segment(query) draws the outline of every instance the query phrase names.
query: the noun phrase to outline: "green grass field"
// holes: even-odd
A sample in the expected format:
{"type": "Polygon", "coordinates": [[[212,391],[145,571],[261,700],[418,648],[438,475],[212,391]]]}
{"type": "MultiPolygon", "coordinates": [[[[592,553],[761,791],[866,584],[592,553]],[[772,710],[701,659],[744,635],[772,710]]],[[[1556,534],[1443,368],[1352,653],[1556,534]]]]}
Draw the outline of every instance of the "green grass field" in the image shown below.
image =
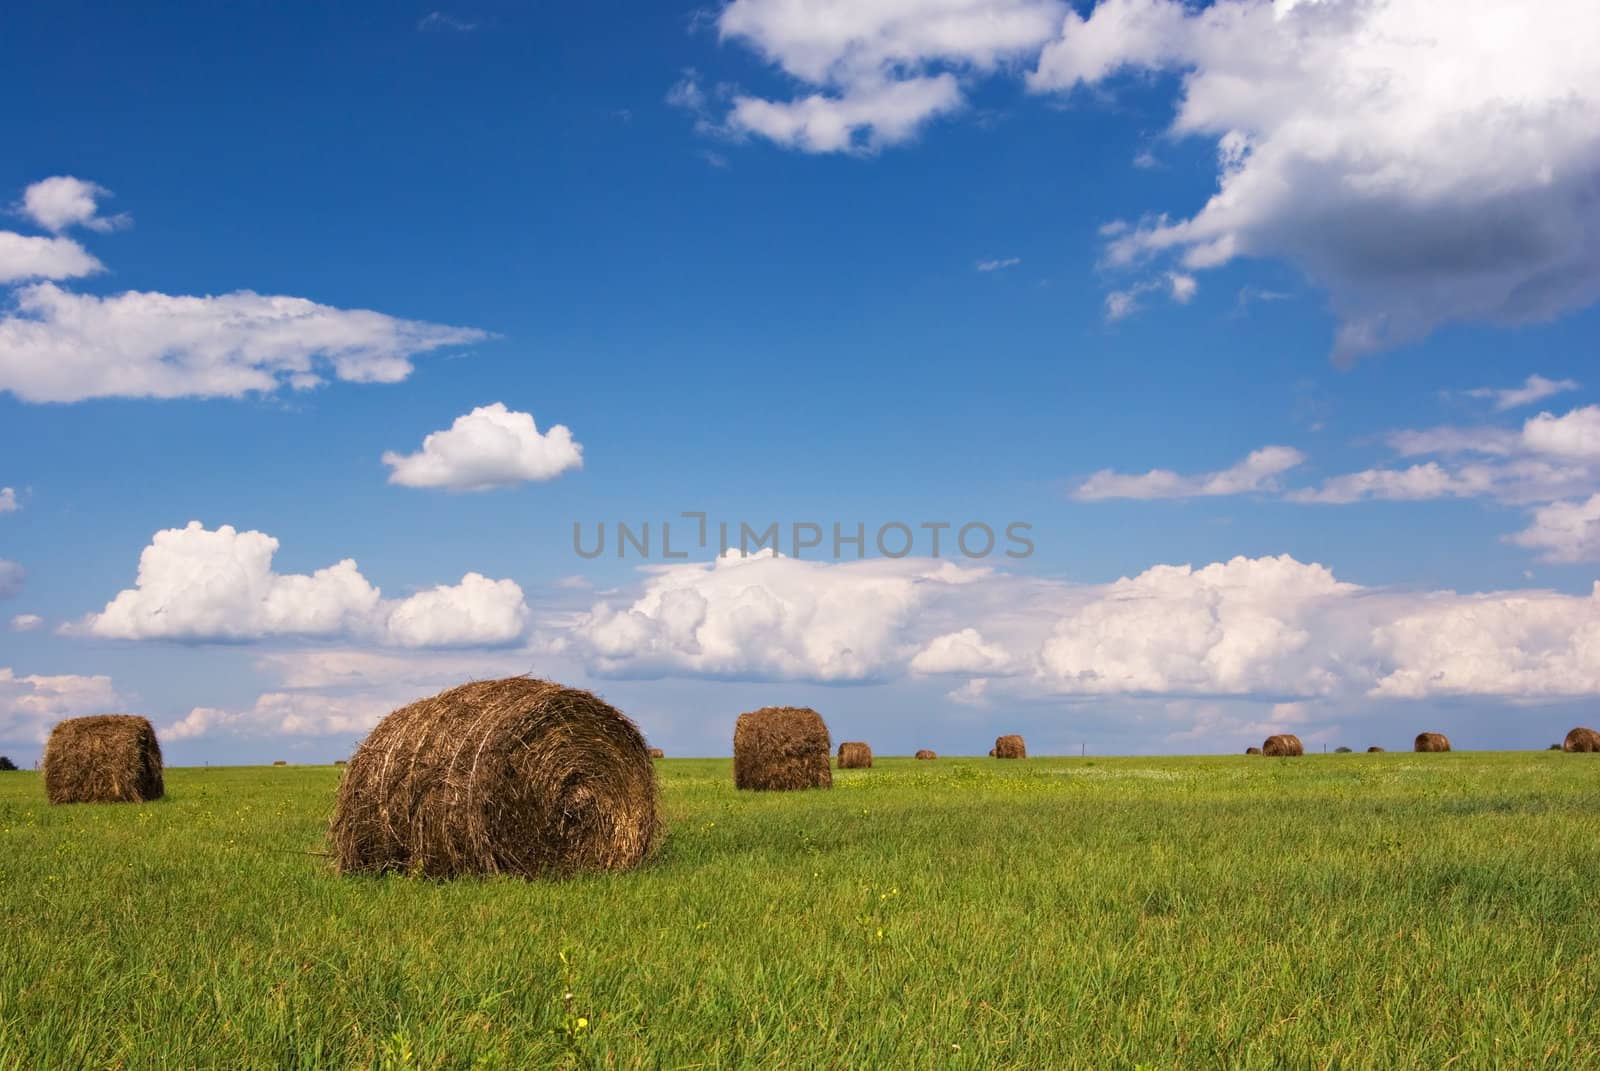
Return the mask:
{"type": "Polygon", "coordinates": [[[1154,759],[881,760],[875,770],[839,772],[833,792],[736,794],[726,759],[660,762],[668,837],[653,863],[635,872],[552,883],[339,878],[320,854],[339,770],[313,767],[168,770],[168,799],[152,805],[46,806],[36,774],[0,774],[0,1069],[381,1067],[770,1068],[1600,1068],[1600,756],[1537,752],[1154,759]]]}

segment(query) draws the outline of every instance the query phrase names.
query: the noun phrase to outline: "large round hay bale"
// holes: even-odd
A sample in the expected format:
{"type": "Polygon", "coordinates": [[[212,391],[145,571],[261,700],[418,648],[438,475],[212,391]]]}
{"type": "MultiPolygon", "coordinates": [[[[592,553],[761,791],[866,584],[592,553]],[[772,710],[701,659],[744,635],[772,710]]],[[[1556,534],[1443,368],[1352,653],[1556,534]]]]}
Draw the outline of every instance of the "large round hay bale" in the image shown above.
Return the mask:
{"type": "Polygon", "coordinates": [[[1026,751],[1023,737],[1014,733],[997,737],[993,753],[994,757],[1002,759],[1020,759],[1026,757],[1026,751]]]}
{"type": "Polygon", "coordinates": [[[1262,755],[1262,751],[1261,747],[1251,746],[1246,748],[1245,755],[1262,755]]]}
{"type": "Polygon", "coordinates": [[[914,758],[920,760],[934,760],[938,757],[935,752],[929,749],[920,749],[915,753],[914,758]]]}
{"type": "Polygon", "coordinates": [[[863,742],[843,742],[839,745],[838,754],[838,765],[840,769],[871,768],[872,764],[872,753],[869,745],[863,742]]]}
{"type": "Polygon", "coordinates": [[[1418,733],[1414,743],[1414,752],[1447,752],[1451,750],[1450,742],[1444,734],[1429,732],[1418,733]]]}
{"type": "Polygon", "coordinates": [[[164,796],[163,761],[155,731],[147,718],[131,715],[99,715],[65,720],[55,726],[48,739],[43,758],[45,792],[51,804],[90,802],[146,802],[164,796]]]}
{"type": "Polygon", "coordinates": [[[734,773],[736,788],[756,790],[794,790],[812,788],[831,788],[830,737],[822,716],[809,708],[767,707],[738,716],[734,734],[734,773]]]}
{"type": "Polygon", "coordinates": [[[593,694],[546,681],[521,677],[469,683],[398,709],[385,717],[355,752],[339,788],[330,834],[337,868],[345,873],[393,870],[433,877],[487,874],[557,877],[588,870],[625,870],[638,864],[651,853],[658,839],[657,782],[644,740],[633,722],[593,694]]]}
{"type": "Polygon", "coordinates": [[[1265,756],[1288,757],[1302,756],[1304,752],[1302,743],[1296,734],[1276,734],[1266,738],[1262,746],[1262,751],[1265,756]]]}
{"type": "Polygon", "coordinates": [[[1376,746],[1370,746],[1366,749],[1368,753],[1381,753],[1385,751],[1384,747],[1376,746]]]}
{"type": "Polygon", "coordinates": [[[1600,735],[1595,730],[1583,727],[1576,727],[1569,731],[1562,745],[1562,750],[1569,752],[1600,752],[1600,735]]]}

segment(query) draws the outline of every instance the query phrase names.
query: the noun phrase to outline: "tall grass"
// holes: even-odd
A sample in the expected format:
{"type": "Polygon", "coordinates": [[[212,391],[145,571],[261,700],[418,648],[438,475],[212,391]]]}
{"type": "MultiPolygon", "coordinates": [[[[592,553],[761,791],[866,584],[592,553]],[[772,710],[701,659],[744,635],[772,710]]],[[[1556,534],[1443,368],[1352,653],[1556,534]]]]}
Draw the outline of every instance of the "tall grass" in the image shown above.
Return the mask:
{"type": "Polygon", "coordinates": [[[1600,755],[1449,753],[1250,758],[878,761],[872,770],[839,772],[833,792],[736,794],[726,760],[668,760],[661,767],[668,841],[644,870],[557,883],[338,878],[320,855],[337,769],[170,769],[165,802],[47,807],[35,774],[0,774],[0,1069],[173,1067],[976,1068],[1575,1068],[1600,1066],[1600,945],[1594,938],[1600,863],[1600,755]]]}

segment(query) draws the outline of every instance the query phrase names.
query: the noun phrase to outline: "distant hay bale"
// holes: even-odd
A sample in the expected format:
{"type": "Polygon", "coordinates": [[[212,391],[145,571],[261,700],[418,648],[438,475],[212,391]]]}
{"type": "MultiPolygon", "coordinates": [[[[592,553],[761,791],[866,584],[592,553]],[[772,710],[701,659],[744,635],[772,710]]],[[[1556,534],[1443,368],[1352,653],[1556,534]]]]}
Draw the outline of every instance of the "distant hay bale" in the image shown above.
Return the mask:
{"type": "Polygon", "coordinates": [[[1015,734],[1001,735],[996,740],[993,753],[994,757],[1002,759],[1019,759],[1027,757],[1023,737],[1015,734]]]}
{"type": "Polygon", "coordinates": [[[289,765],[285,760],[277,760],[272,763],[272,766],[277,767],[281,767],[289,765]]]}
{"type": "Polygon", "coordinates": [[[1370,746],[1367,750],[1368,753],[1381,753],[1385,751],[1384,747],[1376,746],[1370,746]]]}
{"type": "Polygon", "coordinates": [[[996,748],[991,748],[988,752],[988,757],[992,758],[996,757],[996,748]]]}
{"type": "Polygon", "coordinates": [[[593,694],[546,681],[519,677],[468,683],[401,708],[386,716],[357,750],[339,787],[330,836],[337,868],[344,873],[393,870],[430,877],[471,875],[564,876],[581,871],[630,869],[649,856],[658,841],[657,782],[644,740],[633,722],[593,694]]]}
{"type": "Polygon", "coordinates": [[[1262,751],[1265,756],[1288,757],[1302,756],[1304,752],[1303,746],[1298,736],[1291,734],[1278,734],[1267,737],[1262,746],[1262,751]]]}
{"type": "Polygon", "coordinates": [[[648,750],[648,756],[652,759],[661,759],[665,757],[663,749],[656,747],[650,747],[648,750]]]}
{"type": "Polygon", "coordinates": [[[927,749],[920,749],[915,753],[914,758],[920,760],[934,760],[938,757],[934,751],[927,749]]]}
{"type": "Polygon", "coordinates": [[[825,723],[817,712],[808,708],[768,707],[739,715],[734,732],[734,772],[736,788],[767,791],[831,788],[830,737],[825,723]]]}
{"type": "Polygon", "coordinates": [[[1600,752],[1600,735],[1595,730],[1583,727],[1576,727],[1569,731],[1562,745],[1562,750],[1569,752],[1600,752]]]}
{"type": "Polygon", "coordinates": [[[1262,751],[1261,747],[1251,746],[1246,748],[1245,755],[1262,755],[1262,751]]]}
{"type": "Polygon", "coordinates": [[[872,768],[872,754],[870,746],[863,742],[843,742],[839,745],[838,754],[838,765],[840,769],[872,768]]]}
{"type": "Polygon", "coordinates": [[[333,765],[337,767],[342,767],[347,765],[347,760],[340,759],[342,760],[335,760],[333,765]]]}
{"type": "Polygon", "coordinates": [[[1335,753],[1340,754],[1345,754],[1352,753],[1353,749],[1347,746],[1340,746],[1335,749],[1335,753]]]}
{"type": "Polygon", "coordinates": [[[1444,734],[1429,732],[1418,733],[1414,743],[1414,752],[1447,752],[1451,750],[1450,742],[1444,734]]]}
{"type": "Polygon", "coordinates": [[[48,739],[43,758],[45,791],[50,804],[88,802],[146,802],[164,796],[163,761],[155,731],[147,718],[130,715],[99,715],[65,720],[55,726],[48,739]]]}

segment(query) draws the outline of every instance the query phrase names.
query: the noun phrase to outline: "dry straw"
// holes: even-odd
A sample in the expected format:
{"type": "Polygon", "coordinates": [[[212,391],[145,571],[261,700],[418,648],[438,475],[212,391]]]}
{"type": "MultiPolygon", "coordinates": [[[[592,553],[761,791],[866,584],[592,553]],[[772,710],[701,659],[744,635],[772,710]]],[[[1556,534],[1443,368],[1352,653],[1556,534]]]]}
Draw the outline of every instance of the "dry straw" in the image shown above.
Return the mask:
{"type": "Polygon", "coordinates": [[[736,788],[756,790],[792,790],[812,788],[832,788],[830,735],[822,718],[814,709],[793,707],[768,707],[739,715],[734,732],[734,773],[736,788]]]}
{"type": "Polygon", "coordinates": [[[1252,746],[1246,748],[1245,755],[1262,755],[1262,750],[1260,747],[1252,746]]]}
{"type": "Polygon", "coordinates": [[[144,802],[164,796],[163,761],[155,731],[147,718],[130,715],[101,715],[63,720],[51,732],[44,753],[44,782],[47,798],[53,804],[85,802],[144,802]]]}
{"type": "Polygon", "coordinates": [[[1424,732],[1417,735],[1414,744],[1414,752],[1447,752],[1451,750],[1450,742],[1444,734],[1429,732],[1424,732]]]}
{"type": "Polygon", "coordinates": [[[914,758],[920,760],[934,760],[938,757],[935,752],[929,749],[920,749],[915,753],[914,758]]]}
{"type": "Polygon", "coordinates": [[[272,766],[277,767],[283,767],[288,765],[287,760],[277,760],[272,763],[272,766]]]}
{"type": "Polygon", "coordinates": [[[996,740],[994,749],[991,753],[994,757],[1002,759],[1019,759],[1027,757],[1023,737],[1015,734],[1001,735],[996,740]]]}
{"type": "Polygon", "coordinates": [[[1368,753],[1381,753],[1387,750],[1379,746],[1370,746],[1367,750],[1368,753]]]}
{"type": "Polygon", "coordinates": [[[1303,746],[1298,736],[1291,734],[1278,734],[1267,737],[1262,746],[1262,753],[1267,756],[1287,757],[1302,756],[1304,752],[1303,746]]]}
{"type": "Polygon", "coordinates": [[[1561,748],[1567,752],[1600,752],[1600,735],[1595,730],[1583,727],[1575,727],[1567,734],[1561,748]]]}
{"type": "Polygon", "coordinates": [[[585,870],[626,870],[649,856],[658,839],[657,782],[642,734],[628,718],[592,694],[546,681],[522,677],[468,683],[390,713],[358,748],[340,785],[330,833],[336,865],[343,872],[400,871],[433,877],[485,874],[562,876],[585,870]]]}
{"type": "Polygon", "coordinates": [[[872,754],[870,746],[863,742],[842,742],[838,749],[838,765],[840,769],[872,768],[872,754]]]}

